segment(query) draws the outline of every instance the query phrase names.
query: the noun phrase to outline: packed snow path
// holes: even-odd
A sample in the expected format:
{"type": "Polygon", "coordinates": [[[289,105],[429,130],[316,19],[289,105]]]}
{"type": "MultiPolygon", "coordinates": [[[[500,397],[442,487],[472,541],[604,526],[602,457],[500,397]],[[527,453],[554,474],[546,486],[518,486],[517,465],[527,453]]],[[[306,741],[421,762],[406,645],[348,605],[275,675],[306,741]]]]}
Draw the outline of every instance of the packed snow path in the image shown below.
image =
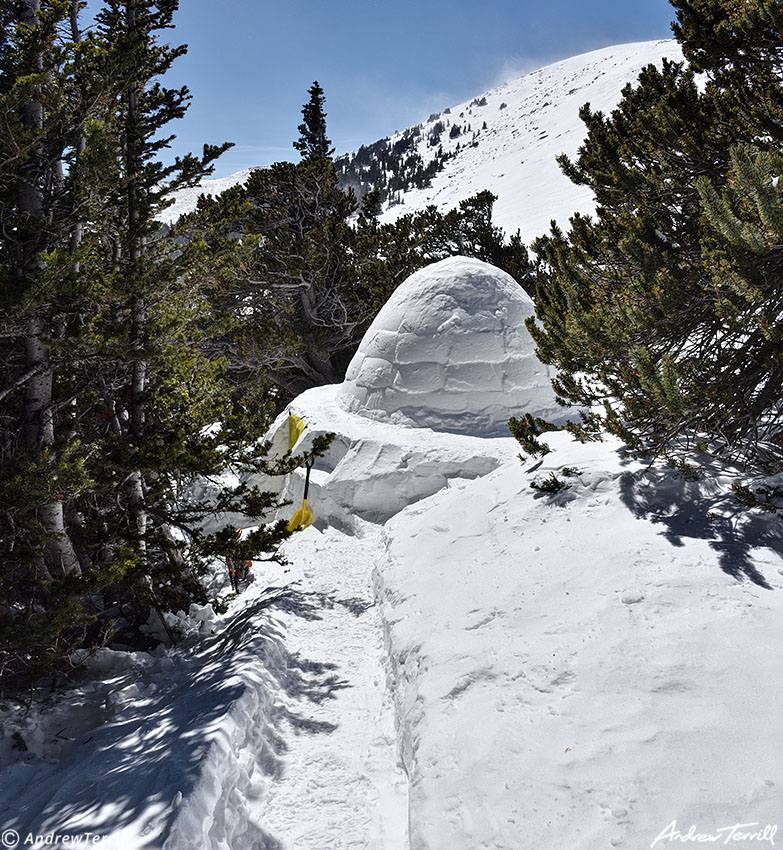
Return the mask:
{"type": "Polygon", "coordinates": [[[398,763],[392,699],[387,689],[383,630],[372,587],[373,560],[381,550],[378,526],[362,525],[359,536],[347,536],[331,528],[322,533],[311,527],[288,543],[294,581],[274,604],[274,617],[280,622],[289,659],[289,687],[284,688],[275,711],[284,717],[278,727],[278,750],[271,770],[263,749],[255,757],[267,761],[265,782],[256,799],[247,802],[252,818],[267,836],[265,850],[403,850],[407,845],[407,780],[398,763]]]}
{"type": "MultiPolygon", "coordinates": [[[[172,655],[100,651],[91,662],[85,681],[43,713],[24,714],[17,727],[32,749],[23,757],[16,757],[0,774],[0,806],[4,829],[16,830],[22,843],[30,836],[100,836],[104,850],[406,850],[408,815],[407,777],[399,766],[392,696],[388,693],[383,629],[372,589],[375,560],[381,556],[380,527],[357,522],[355,535],[312,527],[288,541],[289,569],[257,562],[253,582],[236,600],[212,636],[193,635],[172,655]]],[[[194,613],[208,627],[207,609],[194,613]]]]}

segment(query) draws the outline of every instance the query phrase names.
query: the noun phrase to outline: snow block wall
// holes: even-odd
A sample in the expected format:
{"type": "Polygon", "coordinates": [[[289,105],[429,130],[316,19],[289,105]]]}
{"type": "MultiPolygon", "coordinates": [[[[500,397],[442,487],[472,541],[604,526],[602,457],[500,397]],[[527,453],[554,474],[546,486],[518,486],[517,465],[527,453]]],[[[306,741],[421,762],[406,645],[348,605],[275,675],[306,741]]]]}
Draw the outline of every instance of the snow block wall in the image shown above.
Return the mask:
{"type": "Polygon", "coordinates": [[[557,405],[550,381],[553,372],[537,359],[534,343],[523,322],[534,313],[533,302],[511,276],[488,263],[465,257],[452,257],[427,266],[410,276],[396,291],[374,319],[350,365],[336,400],[344,410],[377,420],[474,436],[508,436],[507,419],[528,412],[558,424],[565,419],[565,409],[557,405]]]}
{"type": "MultiPolygon", "coordinates": [[[[505,438],[480,439],[462,435],[441,433],[426,429],[413,429],[375,421],[347,412],[335,402],[341,384],[313,388],[300,395],[272,426],[267,436],[277,454],[282,455],[287,447],[289,410],[304,420],[307,428],[293,452],[300,454],[310,451],[314,438],[332,433],[335,438],[327,452],[316,460],[311,476],[308,504],[321,521],[342,529],[352,529],[355,517],[381,524],[407,506],[444,488],[454,479],[471,479],[488,474],[503,462],[516,457],[519,447],[509,433],[505,438]]],[[[273,489],[292,503],[281,516],[287,520],[302,501],[305,471],[301,468],[285,478],[271,479],[261,475],[252,476],[248,481],[266,490],[273,489]]]]}

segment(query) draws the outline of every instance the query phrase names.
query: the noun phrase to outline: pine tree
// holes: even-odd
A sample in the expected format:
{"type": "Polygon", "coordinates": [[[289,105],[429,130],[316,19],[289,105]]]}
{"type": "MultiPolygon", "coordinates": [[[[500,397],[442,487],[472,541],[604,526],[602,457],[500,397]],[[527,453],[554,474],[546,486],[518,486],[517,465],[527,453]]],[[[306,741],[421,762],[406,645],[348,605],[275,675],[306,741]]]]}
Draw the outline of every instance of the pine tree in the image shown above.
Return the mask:
{"type": "MultiPolygon", "coordinates": [[[[167,235],[156,220],[171,190],[193,183],[211,171],[211,163],[227,146],[205,146],[201,158],[188,155],[165,167],[158,156],[171,140],[160,132],[172,120],[184,114],[190,97],[187,88],[165,89],[158,80],[185,49],[159,43],[159,33],[171,27],[177,0],[108,0],[97,18],[99,35],[109,47],[109,60],[124,82],[114,113],[112,133],[118,155],[106,162],[104,174],[113,190],[101,271],[107,283],[94,329],[102,350],[93,401],[106,426],[91,433],[101,447],[101,467],[92,473],[102,492],[95,509],[86,513],[91,534],[100,536],[99,560],[123,558],[126,566],[120,595],[125,594],[140,619],[150,609],[177,609],[205,596],[198,580],[201,553],[210,553],[197,522],[214,507],[187,496],[188,487],[201,476],[216,476],[229,464],[255,472],[266,467],[262,449],[254,446],[266,424],[261,411],[242,422],[233,412],[224,360],[210,356],[209,340],[216,332],[210,316],[209,288],[216,260],[202,240],[181,244],[167,235]],[[110,501],[118,503],[125,515],[121,519],[110,501]]],[[[269,511],[276,501],[267,495],[241,489],[220,495],[221,503],[250,517],[269,511]]],[[[275,548],[286,535],[282,525],[256,534],[244,548],[258,547],[256,555],[275,548]]]]}
{"type": "Polygon", "coordinates": [[[780,70],[783,65],[783,46],[779,37],[783,29],[783,9],[777,0],[671,0],[677,18],[673,31],[683,47],[684,55],[695,71],[706,73],[721,92],[720,107],[725,119],[735,125],[743,124],[759,128],[761,132],[780,143],[783,137],[780,119],[783,114],[783,94],[780,83],[780,70]]]}
{"type": "MultiPolygon", "coordinates": [[[[49,340],[55,333],[53,312],[44,294],[51,284],[52,269],[47,268],[46,257],[69,227],[66,215],[58,214],[64,192],[63,153],[74,130],[63,124],[68,94],[57,91],[50,81],[63,78],[73,57],[71,49],[57,45],[57,29],[67,12],[66,4],[47,4],[42,10],[40,0],[25,0],[17,6],[15,15],[5,12],[8,37],[2,52],[2,86],[4,125],[1,168],[5,286],[4,337],[12,344],[5,361],[9,371],[5,394],[19,412],[18,429],[12,425],[5,433],[5,456],[16,456],[15,474],[24,479],[50,465],[55,470],[62,456],[58,451],[55,423],[56,389],[49,340]]],[[[35,507],[35,526],[46,546],[28,555],[34,559],[36,573],[43,577],[79,572],[79,563],[65,527],[61,495],[38,492],[41,501],[35,507]]]]}
{"type": "Polygon", "coordinates": [[[465,255],[491,263],[508,272],[531,295],[535,289],[535,283],[528,254],[518,231],[506,240],[503,230],[492,223],[493,208],[497,197],[487,189],[460,202],[456,208],[442,213],[433,206],[429,207],[421,218],[414,217],[413,222],[415,227],[419,221],[429,223],[428,231],[421,235],[422,246],[431,261],[455,255],[465,255]]]}
{"type": "Polygon", "coordinates": [[[326,114],[324,110],[325,97],[324,92],[318,81],[314,81],[309,90],[310,99],[303,107],[302,112],[304,120],[298,127],[300,136],[294,143],[294,148],[299,151],[303,159],[310,159],[314,158],[329,159],[333,156],[334,150],[326,134],[326,114]]]}
{"type": "MultiPolygon", "coordinates": [[[[57,667],[79,643],[98,644],[120,628],[125,644],[144,639],[139,630],[152,610],[176,610],[206,596],[198,578],[205,559],[236,532],[234,528],[206,537],[199,523],[218,508],[262,518],[276,507],[276,498],[251,487],[228,488],[209,499],[196,498],[192,486],[202,476],[217,476],[230,465],[236,471],[284,471],[295,463],[269,464],[258,441],[266,424],[263,411],[233,411],[225,362],[211,352],[210,340],[222,331],[213,324],[209,288],[222,258],[232,256],[232,248],[200,240],[176,244],[156,221],[168,191],[203,177],[224,147],[205,147],[202,157],[187,156],[164,167],[159,155],[169,142],[161,130],[188,107],[188,89],[167,90],[158,80],[184,50],[159,43],[159,34],[172,25],[176,0],[107,0],[96,16],[97,25],[84,35],[79,31],[79,0],[26,0],[16,9],[0,9],[5,38],[0,44],[0,270],[4,282],[0,310],[3,369],[0,391],[0,552],[0,686],[28,684],[57,667]]],[[[273,556],[287,533],[284,523],[262,528],[242,544],[243,557],[273,556]]]]}
{"type": "Polygon", "coordinates": [[[584,107],[581,114],[589,132],[575,162],[561,157],[561,166],[574,182],[591,187],[599,204],[595,218],[574,216],[568,235],[555,228],[533,245],[540,258],[536,322],[527,323],[543,360],[559,367],[555,388],[562,399],[594,409],[574,431],[587,437],[607,428],[641,452],[674,454],[695,448],[777,469],[783,456],[783,435],[778,423],[780,368],[775,349],[781,305],[778,250],[772,240],[777,212],[771,161],[756,157],[779,153],[780,143],[769,129],[780,124],[781,79],[770,70],[778,64],[781,37],[779,12],[772,4],[726,0],[675,1],[680,23],[676,29],[686,54],[699,60],[696,68],[707,71],[707,85],[697,86],[693,69],[669,62],[643,70],[636,86],[627,86],[617,109],[608,117],[584,107]]]}
{"type": "Polygon", "coordinates": [[[301,137],[295,146],[302,154],[300,163],[280,162],[252,173],[244,188],[229,192],[215,202],[202,201],[196,216],[179,224],[184,233],[223,223],[225,235],[238,231],[244,234],[240,256],[233,260],[244,270],[241,278],[231,269],[215,296],[215,309],[229,312],[234,325],[223,341],[223,351],[229,355],[240,390],[236,397],[259,392],[280,406],[308,387],[339,381],[355,345],[356,327],[367,319],[367,308],[355,298],[355,233],[349,221],[358,208],[354,193],[341,190],[326,130],[323,89],[315,82],[303,110],[305,121],[300,128],[301,137]],[[266,394],[258,384],[259,372],[267,383],[266,394]]]}
{"type": "Polygon", "coordinates": [[[87,105],[100,103],[112,86],[96,77],[75,84],[76,69],[92,64],[93,45],[60,34],[78,30],[76,3],[27,1],[0,10],[3,39],[0,45],[0,111],[3,129],[0,133],[0,274],[4,280],[0,300],[0,333],[3,367],[0,394],[0,553],[0,683],[25,671],[39,676],[59,653],[60,636],[67,630],[73,638],[87,623],[81,599],[100,578],[83,576],[86,566],[75,542],[69,507],[92,486],[84,465],[88,450],[74,432],[76,389],[63,370],[69,367],[68,347],[81,330],[74,321],[82,306],[76,275],[80,259],[79,228],[83,210],[75,200],[83,187],[78,161],[87,105]]]}

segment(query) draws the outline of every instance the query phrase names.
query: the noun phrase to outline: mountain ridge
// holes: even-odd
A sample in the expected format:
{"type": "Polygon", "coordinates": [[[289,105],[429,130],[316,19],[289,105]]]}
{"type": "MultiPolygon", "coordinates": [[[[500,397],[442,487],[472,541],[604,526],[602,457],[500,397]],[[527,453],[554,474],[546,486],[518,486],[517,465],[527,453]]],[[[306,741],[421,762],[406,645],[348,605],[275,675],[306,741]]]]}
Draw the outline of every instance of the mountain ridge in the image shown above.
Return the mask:
{"type": "MultiPolygon", "coordinates": [[[[586,134],[577,112],[586,101],[596,111],[610,112],[619,101],[623,86],[636,80],[641,69],[651,63],[660,65],[664,59],[682,60],[680,46],[672,39],[610,46],[562,60],[514,78],[467,101],[434,114],[425,121],[335,158],[342,187],[354,189],[360,197],[375,186],[380,189],[383,202],[381,221],[393,221],[402,214],[416,212],[432,204],[445,211],[486,188],[498,197],[494,210],[493,222],[511,234],[518,230],[526,244],[547,230],[552,219],[564,227],[573,213],[591,214],[595,206],[589,188],[575,186],[562,174],[555,159],[560,152],[574,157],[586,134]]],[[[199,186],[174,192],[175,203],[161,216],[168,224],[195,208],[199,194],[216,194],[248,178],[252,168],[221,178],[203,180],[199,186]]]]}

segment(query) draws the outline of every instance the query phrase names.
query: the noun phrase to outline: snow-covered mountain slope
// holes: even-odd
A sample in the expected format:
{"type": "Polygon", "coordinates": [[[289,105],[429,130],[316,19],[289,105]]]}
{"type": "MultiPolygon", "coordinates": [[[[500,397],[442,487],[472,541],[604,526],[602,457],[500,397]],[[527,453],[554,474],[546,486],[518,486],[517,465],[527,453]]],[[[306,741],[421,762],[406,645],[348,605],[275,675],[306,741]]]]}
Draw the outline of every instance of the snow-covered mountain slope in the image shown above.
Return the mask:
{"type": "Polygon", "coordinates": [[[198,198],[203,195],[209,195],[216,196],[237,184],[245,182],[253,169],[243,169],[223,178],[207,178],[202,180],[194,187],[179,190],[173,194],[174,203],[165,209],[160,217],[165,223],[170,224],[174,222],[181,216],[191,212],[196,208],[198,198]]]}
{"type": "MultiPolygon", "coordinates": [[[[412,188],[400,193],[399,202],[387,208],[383,219],[391,220],[404,213],[419,210],[431,203],[448,210],[480,190],[488,189],[498,196],[492,220],[509,233],[519,229],[526,244],[548,230],[552,218],[564,226],[574,212],[590,213],[595,206],[589,189],[574,186],[561,172],[555,158],[560,153],[574,156],[586,133],[577,112],[588,101],[594,111],[611,111],[619,100],[622,87],[636,79],[640,70],[651,62],[660,65],[663,58],[682,60],[680,47],[673,39],[613,46],[564,60],[517,78],[469,102],[463,103],[423,124],[413,149],[428,161],[440,145],[449,157],[427,188],[412,188]],[[435,147],[428,142],[438,121],[444,125],[435,147]],[[454,135],[454,127],[459,127],[460,135],[454,135]]],[[[389,140],[393,146],[403,134],[397,134],[389,140]]]]}
{"type": "MultiPolygon", "coordinates": [[[[488,189],[498,196],[494,214],[494,222],[509,232],[520,230],[525,243],[547,231],[552,218],[563,224],[575,212],[589,213],[594,207],[590,191],[573,185],[561,173],[555,159],[560,152],[573,156],[584,137],[584,128],[578,117],[579,108],[588,101],[595,110],[610,111],[618,102],[622,87],[636,79],[641,68],[651,63],[660,64],[664,57],[681,60],[681,48],[673,39],[613,46],[564,60],[516,78],[465,103],[448,108],[424,122],[337,159],[342,183],[362,193],[377,184],[389,198],[383,217],[386,221],[433,204],[446,211],[479,191],[488,189]]],[[[215,194],[248,178],[249,169],[219,180],[206,180],[198,187],[176,193],[176,202],[163,216],[168,223],[194,208],[199,193],[215,194]]]]}

